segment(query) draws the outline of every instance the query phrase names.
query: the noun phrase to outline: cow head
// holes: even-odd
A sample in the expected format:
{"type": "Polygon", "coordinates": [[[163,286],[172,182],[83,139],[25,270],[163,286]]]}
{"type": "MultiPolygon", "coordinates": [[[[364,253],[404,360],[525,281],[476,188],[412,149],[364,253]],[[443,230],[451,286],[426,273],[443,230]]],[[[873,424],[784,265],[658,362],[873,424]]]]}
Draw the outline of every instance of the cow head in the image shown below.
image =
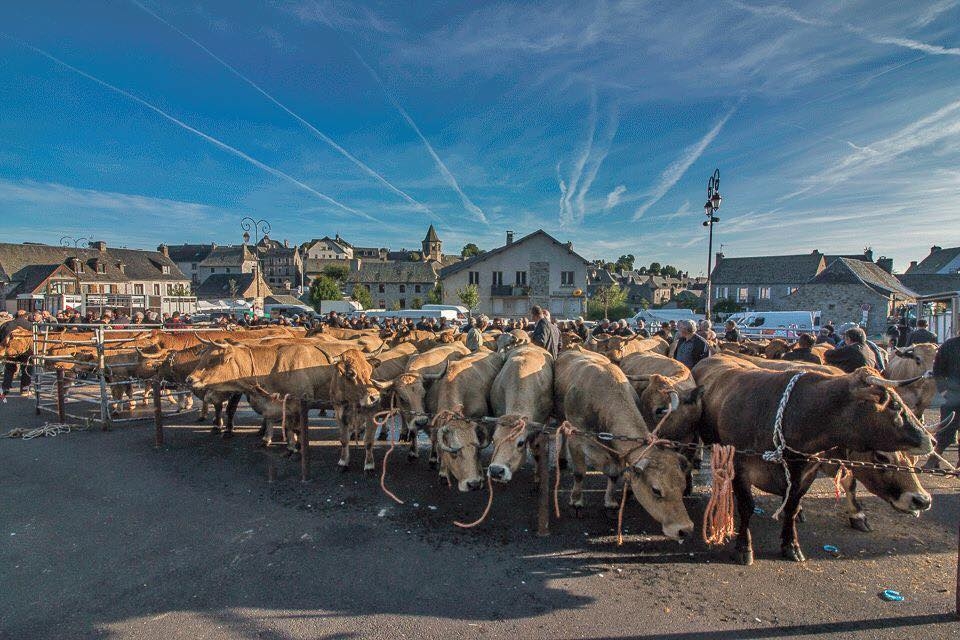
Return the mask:
{"type": "Polygon", "coordinates": [[[251,373],[250,366],[252,362],[241,362],[239,355],[242,350],[247,349],[245,345],[226,342],[207,341],[199,338],[208,347],[199,358],[196,366],[193,371],[186,379],[186,383],[191,386],[198,395],[202,395],[204,389],[237,380],[251,373]]]}
{"type": "Polygon", "coordinates": [[[605,355],[613,362],[618,364],[626,354],[625,349],[628,343],[641,338],[638,334],[630,337],[616,336],[609,336],[596,339],[597,345],[596,351],[605,355]]]}
{"type": "Polygon", "coordinates": [[[784,340],[778,338],[770,341],[763,350],[763,355],[769,359],[778,359],[784,354],[791,350],[791,345],[784,340]]]}
{"type": "Polygon", "coordinates": [[[484,426],[458,416],[452,416],[440,422],[434,437],[439,457],[440,476],[450,481],[455,480],[459,491],[466,492],[482,488],[484,482],[482,469],[479,458],[479,452],[489,444],[489,437],[484,426]]]}
{"type": "MultiPolygon", "coordinates": [[[[896,510],[919,517],[921,512],[930,509],[932,502],[931,496],[922,486],[916,473],[879,469],[857,468],[854,475],[869,491],[887,502],[896,510]]],[[[888,452],[875,451],[849,453],[850,460],[904,466],[914,466],[917,460],[900,452],[888,452]]]]}
{"type": "MultiPolygon", "coordinates": [[[[875,369],[863,367],[845,376],[853,402],[843,408],[845,421],[848,426],[845,441],[851,449],[861,451],[902,451],[915,455],[927,455],[933,450],[933,441],[929,433],[897,393],[898,387],[915,383],[920,378],[900,381],[881,378],[875,369]]],[[[934,431],[942,425],[933,425],[934,431]]]]}
{"type": "Polygon", "coordinates": [[[492,439],[494,448],[488,469],[488,475],[492,480],[503,483],[509,482],[517,471],[525,459],[528,439],[539,430],[543,428],[542,424],[524,420],[518,415],[507,415],[497,418],[484,419],[485,421],[494,424],[495,428],[492,439]]]}
{"type": "MultiPolygon", "coordinates": [[[[658,433],[665,438],[680,439],[693,435],[702,413],[702,386],[691,389],[679,389],[674,379],[658,374],[647,375],[647,384],[639,393],[640,402],[639,407],[645,422],[652,427],[662,424],[658,433]]],[[[628,376],[633,383],[637,376],[628,376]]]]}
{"type": "Polygon", "coordinates": [[[933,363],[937,353],[937,345],[928,343],[921,343],[908,347],[895,349],[891,361],[891,365],[896,358],[912,360],[916,366],[921,368],[924,371],[932,369],[933,363]]]}
{"type": "Polygon", "coordinates": [[[419,427],[425,426],[428,421],[425,402],[427,388],[433,381],[443,376],[446,371],[446,362],[443,371],[436,373],[424,373],[417,371],[405,372],[395,379],[393,383],[393,390],[401,410],[412,417],[413,423],[419,427]]]}
{"type": "Polygon", "coordinates": [[[686,487],[689,462],[675,451],[655,445],[630,467],[630,483],[633,494],[644,509],[661,524],[664,535],[680,542],[693,534],[694,526],[683,503],[683,495],[686,487]]]}
{"type": "Polygon", "coordinates": [[[331,359],[337,371],[337,376],[332,384],[338,385],[338,391],[344,401],[362,408],[369,408],[380,404],[381,397],[380,390],[389,388],[391,383],[377,383],[372,380],[372,366],[360,351],[355,349],[350,349],[331,359]]]}

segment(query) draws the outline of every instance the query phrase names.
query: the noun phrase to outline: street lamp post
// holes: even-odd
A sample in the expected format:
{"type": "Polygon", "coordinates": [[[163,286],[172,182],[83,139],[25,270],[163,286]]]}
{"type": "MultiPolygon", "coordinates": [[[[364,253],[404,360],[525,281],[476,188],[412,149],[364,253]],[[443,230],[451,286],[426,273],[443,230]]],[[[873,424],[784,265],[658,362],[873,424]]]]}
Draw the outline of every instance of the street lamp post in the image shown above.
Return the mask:
{"type": "Polygon", "coordinates": [[[256,286],[256,296],[259,301],[260,297],[260,290],[259,283],[261,276],[261,271],[259,255],[257,248],[261,235],[267,236],[271,230],[271,225],[264,219],[255,220],[248,216],[241,219],[241,227],[244,231],[243,235],[244,247],[250,240],[250,231],[253,230],[254,234],[254,254],[256,262],[255,284],[256,286]]]}
{"type": "Polygon", "coordinates": [[[704,212],[707,219],[702,224],[709,229],[708,252],[708,261],[706,293],[705,315],[707,320],[711,320],[712,304],[712,277],[713,255],[712,247],[713,235],[713,226],[721,220],[713,214],[719,210],[722,200],[719,190],[720,176],[718,168],[709,179],[707,189],[707,199],[704,206],[704,212]]]}

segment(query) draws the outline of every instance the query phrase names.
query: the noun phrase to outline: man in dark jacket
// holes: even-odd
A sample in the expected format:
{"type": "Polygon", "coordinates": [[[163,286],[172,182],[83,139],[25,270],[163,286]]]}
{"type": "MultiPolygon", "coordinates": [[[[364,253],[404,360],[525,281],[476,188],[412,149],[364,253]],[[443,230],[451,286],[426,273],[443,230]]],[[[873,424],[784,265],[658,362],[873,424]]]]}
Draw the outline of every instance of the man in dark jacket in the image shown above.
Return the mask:
{"type": "MultiPolygon", "coordinates": [[[[945,341],[939,348],[933,364],[933,375],[937,385],[937,389],[944,394],[944,402],[940,409],[941,420],[946,419],[951,413],[955,414],[953,421],[939,432],[936,436],[937,443],[936,448],[937,453],[942,455],[946,448],[956,442],[960,420],[960,337],[954,337],[945,341]]],[[[928,464],[932,466],[939,466],[935,457],[928,464]]],[[[960,464],[960,454],[958,454],[958,464],[960,464]]]]}
{"type": "Polygon", "coordinates": [[[877,364],[874,353],[867,345],[866,335],[860,327],[853,327],[844,332],[844,344],[825,353],[825,363],[837,367],[850,374],[860,367],[867,366],[876,368],[877,364]]]}
{"type": "Polygon", "coordinates": [[[709,346],[703,337],[697,333],[697,325],[691,320],[682,320],[677,323],[678,336],[671,346],[669,355],[673,358],[692,369],[697,363],[709,355],[709,346]]]}
{"type": "Polygon", "coordinates": [[[589,328],[585,325],[583,316],[576,318],[575,326],[575,330],[577,334],[581,339],[584,343],[587,342],[590,336],[590,332],[589,328]]]}
{"type": "Polygon", "coordinates": [[[797,345],[791,350],[782,355],[782,360],[806,362],[814,364],[823,364],[822,358],[811,350],[814,344],[814,338],[809,334],[804,333],[799,336],[797,345]]]}
{"type": "Polygon", "coordinates": [[[556,340],[552,325],[544,316],[543,311],[539,305],[532,305],[530,313],[531,320],[535,324],[531,338],[532,343],[540,346],[549,352],[556,358],[559,352],[559,345],[556,340]]]}
{"type": "Polygon", "coordinates": [[[736,324],[733,320],[728,320],[725,324],[724,340],[730,342],[740,342],[741,336],[736,324]]]}
{"type": "Polygon", "coordinates": [[[938,344],[937,335],[928,330],[928,322],[924,318],[917,321],[917,328],[912,331],[909,335],[906,342],[906,346],[910,346],[915,344],[928,343],[938,344]]]}

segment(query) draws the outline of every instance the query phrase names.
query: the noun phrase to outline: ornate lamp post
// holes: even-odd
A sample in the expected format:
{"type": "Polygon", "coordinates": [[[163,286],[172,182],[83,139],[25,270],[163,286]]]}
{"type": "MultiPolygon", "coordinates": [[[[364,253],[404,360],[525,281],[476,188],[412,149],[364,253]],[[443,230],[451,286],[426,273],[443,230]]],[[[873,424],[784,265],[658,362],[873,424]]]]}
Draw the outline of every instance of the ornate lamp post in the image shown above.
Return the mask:
{"type": "Polygon", "coordinates": [[[712,277],[713,255],[712,247],[713,235],[713,226],[721,220],[713,214],[719,210],[722,200],[719,190],[720,176],[718,168],[709,179],[707,189],[707,199],[704,206],[704,212],[707,219],[702,224],[709,229],[708,252],[708,261],[705,312],[706,319],[711,320],[712,304],[712,277]]]}
{"type": "Polygon", "coordinates": [[[75,248],[79,248],[81,244],[89,242],[88,238],[85,237],[75,238],[68,236],[61,237],[59,242],[60,246],[67,248],[72,246],[75,248]]]}
{"type": "Polygon", "coordinates": [[[250,231],[253,230],[254,234],[254,254],[256,262],[256,271],[255,275],[256,291],[256,297],[260,300],[260,290],[259,283],[261,276],[261,271],[259,255],[257,248],[262,234],[265,237],[271,230],[271,225],[264,219],[255,220],[248,216],[241,219],[241,227],[244,231],[243,235],[244,247],[250,240],[250,231]]]}

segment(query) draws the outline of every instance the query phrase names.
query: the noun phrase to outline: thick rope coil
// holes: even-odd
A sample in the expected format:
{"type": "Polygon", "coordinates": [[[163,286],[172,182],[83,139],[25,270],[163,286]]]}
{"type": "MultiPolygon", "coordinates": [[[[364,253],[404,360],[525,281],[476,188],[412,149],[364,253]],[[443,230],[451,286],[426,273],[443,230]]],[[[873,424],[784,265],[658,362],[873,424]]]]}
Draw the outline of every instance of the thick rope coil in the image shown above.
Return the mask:
{"type": "Polygon", "coordinates": [[[734,478],[734,467],[733,462],[736,451],[732,445],[725,446],[714,444],[711,453],[712,482],[710,498],[704,514],[702,537],[705,543],[709,545],[719,545],[725,543],[727,539],[734,535],[734,503],[732,483],[734,478]]]}
{"type": "Polygon", "coordinates": [[[33,439],[39,437],[51,437],[76,431],[87,431],[88,427],[63,423],[46,423],[41,426],[33,429],[19,428],[15,428],[8,431],[3,437],[10,438],[20,438],[26,440],[33,439]]]}

